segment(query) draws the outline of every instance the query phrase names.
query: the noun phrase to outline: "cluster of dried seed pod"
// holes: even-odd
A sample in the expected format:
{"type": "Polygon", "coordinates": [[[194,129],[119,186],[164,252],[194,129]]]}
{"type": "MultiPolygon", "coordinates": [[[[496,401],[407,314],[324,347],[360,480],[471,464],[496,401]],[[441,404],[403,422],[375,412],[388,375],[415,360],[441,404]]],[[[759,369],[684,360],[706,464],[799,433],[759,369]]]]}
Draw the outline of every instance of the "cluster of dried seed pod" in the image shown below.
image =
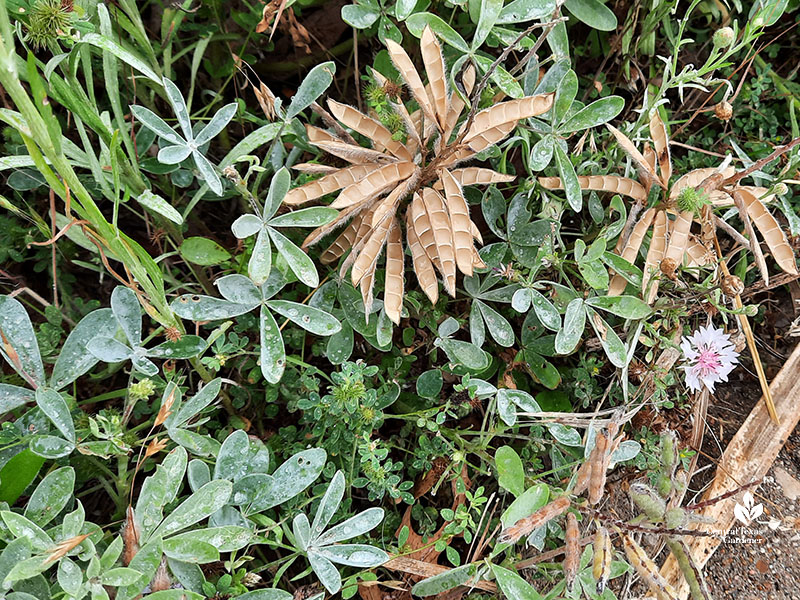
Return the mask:
{"type": "Polygon", "coordinates": [[[579,495],[588,490],[588,498],[591,505],[597,505],[602,498],[605,488],[607,470],[611,462],[611,456],[618,447],[624,436],[618,434],[620,425],[616,419],[612,419],[607,426],[604,431],[597,431],[595,439],[595,445],[586,461],[582,464],[577,473],[576,483],[572,491],[575,495],[579,495]]]}
{"type": "MultiPolygon", "coordinates": [[[[448,93],[445,68],[440,44],[428,26],[421,35],[421,55],[428,81],[426,86],[405,50],[391,39],[386,41],[390,57],[420,108],[410,114],[401,100],[389,103],[404,125],[407,141],[398,141],[382,122],[349,106],[329,100],[330,114],[317,107],[330,131],[307,126],[309,141],[318,148],[351,164],[341,169],[308,164],[298,165],[294,168],[324,175],[289,192],[283,202],[294,207],[341,190],[331,207],[342,210],[336,219],[312,232],[302,245],[306,248],[344,226],[343,231],[322,254],[321,261],[331,263],[351,251],[341,264],[340,273],[343,277],[351,266],[351,282],[360,288],[368,314],[372,303],[377,263],[384,247],[386,254],[384,305],[387,316],[397,324],[400,319],[404,289],[404,249],[401,230],[405,225],[406,243],[411,252],[413,267],[422,289],[433,303],[438,299],[437,270],[448,294],[454,295],[457,270],[468,276],[483,265],[473,242],[481,243],[481,234],[471,219],[463,187],[511,181],[515,177],[476,167],[458,168],[460,164],[511,134],[519,121],[548,111],[553,103],[553,93],[505,101],[473,114],[459,127],[458,122],[467,102],[457,93],[448,93]],[[358,144],[345,127],[371,140],[371,149],[358,144]]],[[[472,93],[476,73],[471,66],[466,69],[461,81],[467,94],[472,93]]],[[[373,70],[375,78],[384,90],[388,81],[373,70]]]]}
{"type": "MultiPolygon", "coordinates": [[[[674,432],[666,431],[660,438],[660,466],[655,490],[646,483],[638,482],[630,484],[629,494],[633,502],[651,522],[664,525],[668,530],[680,530],[688,523],[700,520],[689,511],[678,506],[670,506],[668,499],[678,493],[679,498],[685,487],[685,481],[677,471],[679,460],[677,441],[674,432]]],[[[652,562],[641,547],[630,536],[624,535],[623,540],[626,554],[631,564],[661,600],[674,600],[677,596],[675,590],[660,575],[652,562]]],[[[710,600],[711,597],[701,571],[694,562],[678,534],[667,534],[666,546],[674,555],[688,585],[693,600],[710,600]]]]}
{"type": "MultiPolygon", "coordinates": [[[[774,199],[767,188],[735,184],[732,188],[722,186],[724,180],[735,175],[735,169],[728,167],[695,169],[680,177],[671,186],[672,166],[667,129],[656,109],[651,115],[649,126],[653,147],[647,143],[641,153],[629,138],[612,126],[607,126],[621,147],[633,159],[640,181],[612,175],[577,177],[582,189],[616,193],[632,198],[640,206],[646,206],[653,186],[661,188],[662,196],[658,203],[647,209],[632,227],[628,236],[621,236],[615,251],[629,262],[635,263],[648,231],[652,231],[643,271],[642,288],[643,297],[650,303],[656,298],[660,275],[674,279],[679,266],[697,267],[715,263],[715,249],[711,240],[715,225],[710,209],[736,205],[749,237],[749,245],[764,280],[768,283],[768,273],[755,231],[760,233],[779,267],[787,273],[798,274],[794,254],[781,227],[764,205],[774,199]],[[700,199],[699,205],[685,206],[684,195],[700,199]],[[698,223],[700,231],[692,232],[693,223],[698,223]]],[[[611,279],[608,295],[619,295],[626,289],[627,281],[618,273],[611,279]]],[[[540,177],[539,184],[548,189],[562,189],[564,184],[558,177],[540,177]]]]}

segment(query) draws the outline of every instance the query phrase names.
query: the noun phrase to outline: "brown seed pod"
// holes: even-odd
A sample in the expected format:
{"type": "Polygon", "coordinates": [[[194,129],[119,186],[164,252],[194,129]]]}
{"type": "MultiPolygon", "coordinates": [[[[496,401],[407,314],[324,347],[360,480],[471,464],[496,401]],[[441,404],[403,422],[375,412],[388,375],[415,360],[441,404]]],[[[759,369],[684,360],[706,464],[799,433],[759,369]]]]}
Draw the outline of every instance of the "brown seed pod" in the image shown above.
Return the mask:
{"type": "Polygon", "coordinates": [[[628,536],[623,534],[622,538],[626,555],[630,563],[641,577],[650,587],[654,589],[657,595],[660,600],[674,600],[678,597],[676,591],[659,572],[658,568],[645,552],[633,539],[628,536]]]}
{"type": "Polygon", "coordinates": [[[721,101],[715,106],[714,110],[715,114],[719,119],[723,121],[727,121],[731,119],[733,115],[733,111],[732,106],[729,102],[725,101],[721,101]]]}
{"type": "Polygon", "coordinates": [[[599,526],[593,542],[593,576],[596,582],[596,590],[598,594],[602,594],[610,577],[610,573],[613,556],[610,536],[608,530],[603,526],[599,526]]]}
{"type": "Polygon", "coordinates": [[[514,543],[522,537],[528,535],[537,528],[564,513],[570,507],[570,499],[566,496],[562,496],[549,503],[529,516],[519,520],[513,525],[504,529],[498,537],[497,541],[501,544],[514,543]]]}
{"type": "Polygon", "coordinates": [[[580,533],[577,519],[574,513],[570,512],[567,515],[565,538],[565,557],[563,566],[567,587],[571,589],[578,571],[581,551],[580,546],[580,533]]]}
{"type": "Polygon", "coordinates": [[[744,285],[741,279],[734,275],[730,275],[723,277],[720,287],[724,294],[729,297],[733,297],[741,294],[744,290],[744,285]]]}

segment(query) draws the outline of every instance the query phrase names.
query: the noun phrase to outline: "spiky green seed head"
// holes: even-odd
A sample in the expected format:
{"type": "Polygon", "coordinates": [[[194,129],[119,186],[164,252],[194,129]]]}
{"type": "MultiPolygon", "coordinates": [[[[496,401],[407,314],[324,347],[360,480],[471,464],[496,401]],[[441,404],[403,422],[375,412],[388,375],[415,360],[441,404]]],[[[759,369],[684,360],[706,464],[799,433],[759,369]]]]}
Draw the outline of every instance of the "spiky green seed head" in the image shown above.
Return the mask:
{"type": "Polygon", "coordinates": [[[67,34],[71,26],[73,13],[70,3],[65,4],[60,0],[38,0],[31,8],[29,13],[28,30],[25,38],[37,49],[46,46],[48,42],[53,41],[67,34]]]}
{"type": "Polygon", "coordinates": [[[380,104],[386,101],[387,97],[385,92],[382,87],[375,84],[369,84],[365,89],[364,93],[366,101],[371,105],[375,105],[380,104]]]}
{"type": "Polygon", "coordinates": [[[702,193],[689,186],[681,191],[677,199],[677,206],[682,211],[690,211],[697,215],[699,215],[705,205],[709,204],[708,198],[702,193]]]}

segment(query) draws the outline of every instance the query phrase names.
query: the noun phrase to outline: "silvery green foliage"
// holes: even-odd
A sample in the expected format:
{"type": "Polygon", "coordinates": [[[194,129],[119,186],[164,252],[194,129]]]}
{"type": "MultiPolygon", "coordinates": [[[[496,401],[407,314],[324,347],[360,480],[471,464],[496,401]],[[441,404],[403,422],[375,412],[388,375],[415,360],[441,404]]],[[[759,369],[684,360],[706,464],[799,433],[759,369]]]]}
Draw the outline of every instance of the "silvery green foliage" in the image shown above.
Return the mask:
{"type": "Polygon", "coordinates": [[[327,207],[311,207],[275,216],[291,184],[291,179],[287,168],[281,168],[272,178],[262,215],[246,214],[239,217],[232,225],[232,231],[238,239],[244,239],[256,235],[256,240],[248,266],[248,274],[257,286],[266,282],[272,268],[272,251],[270,240],[299,281],[313,288],[319,286],[319,277],[314,263],[306,253],[298,247],[278,230],[284,227],[319,227],[329,222],[337,216],[338,211],[327,207]]]}
{"type": "Polygon", "coordinates": [[[442,349],[445,353],[450,361],[458,365],[462,365],[468,369],[478,371],[486,368],[490,363],[490,355],[477,345],[473,343],[455,339],[452,336],[459,330],[459,324],[454,318],[448,317],[439,325],[438,332],[438,336],[434,341],[434,345],[442,349]]]}
{"type": "MultiPolygon", "coordinates": [[[[618,96],[608,96],[597,100],[586,106],[576,99],[578,88],[578,78],[574,71],[570,69],[570,62],[567,58],[556,62],[545,74],[533,90],[533,94],[556,93],[553,109],[538,118],[533,118],[529,120],[533,130],[542,136],[530,151],[529,166],[535,171],[542,171],[554,160],[561,178],[568,203],[574,211],[580,211],[582,207],[582,194],[575,170],[568,156],[568,148],[565,139],[577,132],[589,129],[608,122],[618,115],[624,107],[624,99],[618,96]]],[[[575,4],[584,4],[587,0],[581,0],[575,4]]]]}
{"type": "MultiPolygon", "coordinates": [[[[487,565],[480,563],[470,563],[432,576],[420,581],[413,586],[411,591],[413,595],[421,597],[427,597],[439,594],[463,585],[471,586],[480,579],[484,578],[488,571],[487,565]]],[[[506,596],[510,599],[517,600],[516,596],[506,596]]],[[[520,596],[518,600],[524,600],[520,596]]]]}
{"type": "Polygon", "coordinates": [[[93,367],[98,360],[88,349],[88,343],[97,335],[113,336],[119,327],[110,309],[100,309],[87,314],[76,326],[67,338],[53,369],[49,382],[46,378],[40,352],[32,323],[23,305],[17,299],[3,295],[0,299],[0,330],[1,334],[0,353],[9,364],[28,384],[30,388],[7,384],[0,384],[0,413],[6,413],[33,401],[52,424],[60,435],[38,434],[29,437],[31,451],[45,458],[57,458],[65,456],[74,450],[76,442],[75,429],[67,400],[57,391],[70,384],[93,367]]]}
{"type": "Polygon", "coordinates": [[[211,321],[235,317],[259,308],[260,351],[259,364],[263,375],[268,382],[277,383],[281,378],[285,368],[286,355],[282,335],[273,313],[286,318],[313,334],[323,336],[333,335],[342,329],[340,322],[328,312],[300,303],[272,298],[287,284],[287,276],[280,268],[272,268],[268,278],[263,285],[257,286],[247,276],[236,274],[224,276],[215,282],[223,299],[203,295],[185,294],[173,301],[171,307],[177,316],[196,321],[211,321]]]}
{"type": "Polygon", "coordinates": [[[313,570],[327,590],[333,595],[341,589],[341,577],[334,563],[366,569],[378,566],[389,560],[389,555],[381,549],[366,544],[342,544],[338,543],[364,534],[375,528],[383,520],[384,510],[378,507],[370,508],[331,528],[326,530],[342,500],[346,486],[345,478],[341,471],[337,471],[320,503],[312,523],[303,512],[299,514],[293,520],[293,533],[297,548],[305,553],[313,570]]]}
{"type": "Polygon", "coordinates": [[[149,349],[142,347],[142,316],[141,307],[136,295],[129,287],[117,286],[112,293],[111,302],[111,310],[128,343],[128,345],[109,335],[95,335],[88,343],[87,347],[90,353],[100,360],[111,363],[116,363],[131,360],[135,370],[152,377],[158,374],[158,368],[149,358],[170,359],[186,359],[196,357],[206,349],[206,343],[201,337],[186,334],[176,341],[168,341],[149,349]]]}
{"type": "Polygon", "coordinates": [[[183,136],[172,128],[157,115],[145,107],[133,105],[130,108],[134,117],[168,145],[162,147],[157,156],[159,162],[170,165],[179,163],[191,156],[203,179],[211,190],[218,195],[222,195],[222,183],[213,164],[204,155],[200,149],[224,129],[236,113],[237,103],[231,103],[218,110],[207,124],[195,136],[184,97],[174,83],[165,77],[163,83],[165,93],[178,121],[183,136]]]}
{"type": "Polygon", "coordinates": [[[470,338],[472,343],[481,348],[486,340],[486,329],[497,344],[504,347],[511,347],[514,343],[515,337],[513,329],[507,319],[491,306],[488,302],[510,303],[515,293],[519,288],[518,284],[511,284],[495,287],[504,280],[497,275],[490,273],[481,280],[479,276],[464,277],[463,287],[472,300],[469,321],[470,338]]]}

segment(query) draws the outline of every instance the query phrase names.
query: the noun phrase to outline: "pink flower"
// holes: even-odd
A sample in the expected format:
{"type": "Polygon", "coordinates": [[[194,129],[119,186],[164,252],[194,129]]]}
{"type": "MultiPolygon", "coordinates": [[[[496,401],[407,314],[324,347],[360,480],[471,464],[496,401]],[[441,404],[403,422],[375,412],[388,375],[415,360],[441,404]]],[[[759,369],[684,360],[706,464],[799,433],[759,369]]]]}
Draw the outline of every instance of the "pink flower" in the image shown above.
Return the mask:
{"type": "Polygon", "coordinates": [[[686,364],[682,367],[685,371],[686,383],[690,390],[697,392],[701,390],[703,385],[713,394],[715,382],[723,381],[727,382],[729,373],[733,370],[738,362],[738,355],[728,335],[721,329],[716,329],[712,327],[701,327],[689,337],[683,337],[681,346],[686,364]]]}

